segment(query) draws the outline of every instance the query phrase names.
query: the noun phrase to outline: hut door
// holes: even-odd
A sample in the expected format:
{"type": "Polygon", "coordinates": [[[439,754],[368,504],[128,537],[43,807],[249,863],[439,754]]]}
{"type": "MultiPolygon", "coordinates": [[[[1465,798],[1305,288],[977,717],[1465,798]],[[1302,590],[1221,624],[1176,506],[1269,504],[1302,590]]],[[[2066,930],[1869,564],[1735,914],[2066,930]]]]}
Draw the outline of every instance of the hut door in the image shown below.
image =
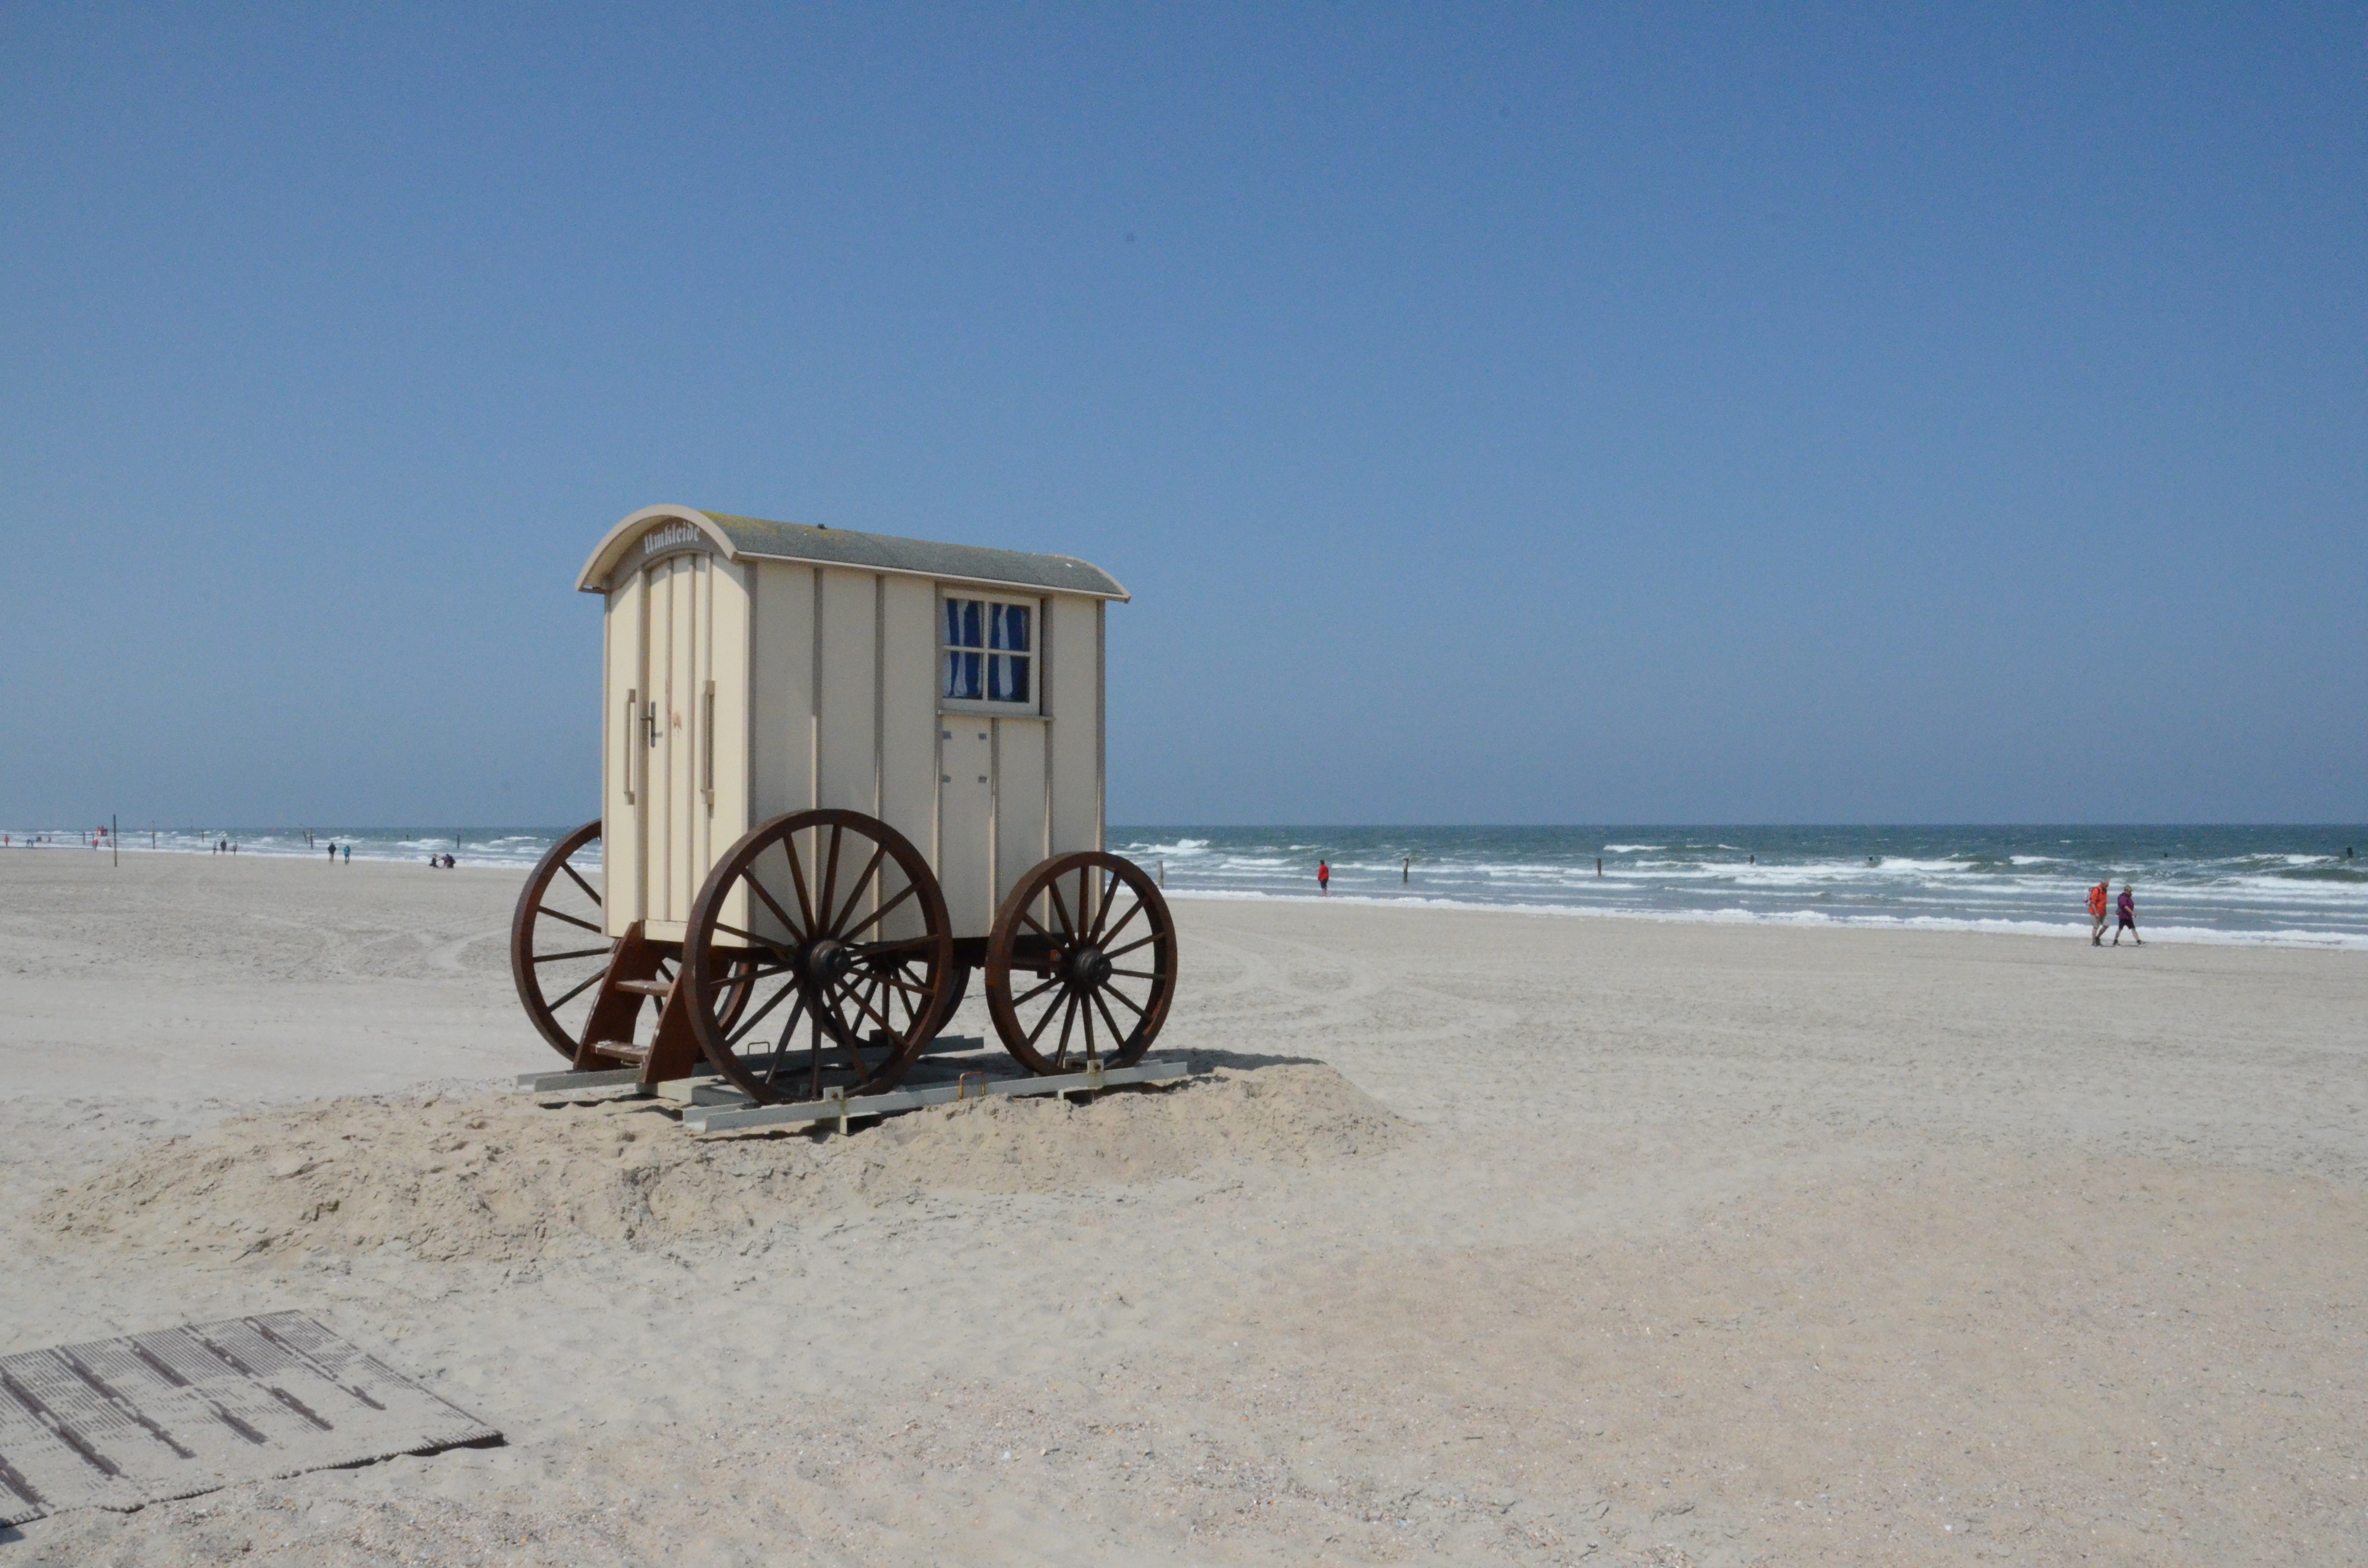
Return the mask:
{"type": "Polygon", "coordinates": [[[990,929],[995,910],[994,850],[995,805],[992,720],[962,714],[940,714],[939,842],[938,873],[957,937],[984,935],[990,929]]]}
{"type": "Polygon", "coordinates": [[[648,611],[644,682],[651,701],[645,714],[645,740],[649,749],[643,808],[647,846],[647,915],[655,937],[676,938],[710,863],[712,794],[713,581],[712,561],[701,553],[662,560],[646,570],[645,596],[648,611]]]}

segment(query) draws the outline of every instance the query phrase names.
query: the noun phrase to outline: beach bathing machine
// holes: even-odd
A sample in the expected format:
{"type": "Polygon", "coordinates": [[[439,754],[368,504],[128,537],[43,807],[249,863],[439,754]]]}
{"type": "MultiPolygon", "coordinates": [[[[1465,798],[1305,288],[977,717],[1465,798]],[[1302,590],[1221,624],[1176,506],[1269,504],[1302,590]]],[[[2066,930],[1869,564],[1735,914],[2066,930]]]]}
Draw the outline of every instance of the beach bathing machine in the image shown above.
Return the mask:
{"type": "Polygon", "coordinates": [[[603,597],[602,817],[556,845],[521,895],[512,948],[520,996],[542,1034],[580,1068],[638,1066],[646,1083],[686,1074],[701,1056],[757,1100],[877,1090],[896,1081],[950,1017],[977,970],[1005,1048],[1037,1074],[1136,1061],[1164,1021],[1175,973],[1173,925],[1155,883],[1132,863],[1104,852],[1105,614],[1127,591],[1099,568],[1075,558],[915,540],[672,506],[651,506],[617,523],[590,555],[577,587],[603,597]]]}

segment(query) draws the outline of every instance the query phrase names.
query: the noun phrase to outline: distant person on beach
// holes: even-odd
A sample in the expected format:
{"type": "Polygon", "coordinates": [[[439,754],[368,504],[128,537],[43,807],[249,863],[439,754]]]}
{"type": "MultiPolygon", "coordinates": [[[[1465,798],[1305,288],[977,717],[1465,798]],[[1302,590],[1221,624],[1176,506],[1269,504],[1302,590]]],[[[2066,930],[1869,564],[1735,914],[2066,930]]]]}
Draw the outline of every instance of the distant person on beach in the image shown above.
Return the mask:
{"type": "Polygon", "coordinates": [[[336,862],[337,856],[337,846],[333,840],[327,846],[327,854],[332,862],[336,862]]]}
{"type": "Polygon", "coordinates": [[[1317,874],[1320,893],[1328,894],[1328,883],[1331,877],[1327,861],[1319,860],[1319,867],[1317,874]]]}
{"type": "Polygon", "coordinates": [[[2110,883],[2108,879],[2089,888],[2088,904],[2092,922],[2092,945],[2101,946],[2104,932],[2107,926],[2110,883]]]}
{"type": "Polygon", "coordinates": [[[2142,940],[2138,936],[2135,915],[2134,894],[2131,885],[2125,882],[2117,901],[2118,924],[2112,945],[2118,946],[2122,930],[2128,930],[2135,945],[2142,945],[2142,940]]]}
{"type": "Polygon", "coordinates": [[[444,869],[456,869],[456,859],[449,851],[443,857],[444,869]]]}
{"type": "Polygon", "coordinates": [[[351,848],[349,843],[343,846],[343,858],[344,863],[350,864],[351,848]]]}

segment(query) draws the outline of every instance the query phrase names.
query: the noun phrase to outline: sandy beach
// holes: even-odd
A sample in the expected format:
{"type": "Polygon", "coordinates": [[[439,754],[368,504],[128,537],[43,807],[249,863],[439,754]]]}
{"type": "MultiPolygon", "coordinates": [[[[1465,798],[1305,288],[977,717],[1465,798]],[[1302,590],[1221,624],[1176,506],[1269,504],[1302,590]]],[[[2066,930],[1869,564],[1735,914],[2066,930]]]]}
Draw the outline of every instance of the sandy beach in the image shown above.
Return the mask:
{"type": "Polygon", "coordinates": [[[214,1316],[303,1309],[505,1432],[507,1445],[302,1476],[119,1514],[85,1509],[0,1533],[5,1564],[867,1562],[2329,1563],[2368,1561],[2368,954],[1899,931],[1823,930],[1247,901],[1178,902],[1185,975],[1161,1050],[1212,1070],[1184,1089],[926,1112],[850,1135],[696,1141],[648,1105],[546,1106],[507,1090],[512,1074],[558,1065],[511,995],[504,943],[517,874],[400,865],[63,852],[0,853],[0,1354],[214,1316]]]}

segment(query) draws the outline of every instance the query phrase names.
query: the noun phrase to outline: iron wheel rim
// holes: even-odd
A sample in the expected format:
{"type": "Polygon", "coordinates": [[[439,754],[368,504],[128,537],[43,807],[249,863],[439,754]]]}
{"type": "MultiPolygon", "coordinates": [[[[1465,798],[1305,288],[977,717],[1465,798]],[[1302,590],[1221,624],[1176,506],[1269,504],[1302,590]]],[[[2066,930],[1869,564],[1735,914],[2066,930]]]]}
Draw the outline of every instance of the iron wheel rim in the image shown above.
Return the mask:
{"type": "Polygon", "coordinates": [[[693,1036],[717,1073],[759,1103],[876,1092],[897,1082],[942,1022],[953,971],[951,924],[936,877],[909,840],[884,823],[858,812],[822,810],[784,814],[752,829],[711,871],[686,921],[682,971],[693,1036]],[[742,993],[734,1017],[723,1012],[724,993],[735,983],[742,993]]]}
{"type": "Polygon", "coordinates": [[[1016,884],[998,913],[989,944],[985,988],[989,1010],[1007,1051],[1039,1075],[1074,1071],[1088,1063],[1126,1067],[1141,1060],[1159,1032],[1172,1001],[1178,965],[1173,917],[1153,879],[1133,862],[1104,851],[1084,851],[1046,860],[1016,884]]]}

